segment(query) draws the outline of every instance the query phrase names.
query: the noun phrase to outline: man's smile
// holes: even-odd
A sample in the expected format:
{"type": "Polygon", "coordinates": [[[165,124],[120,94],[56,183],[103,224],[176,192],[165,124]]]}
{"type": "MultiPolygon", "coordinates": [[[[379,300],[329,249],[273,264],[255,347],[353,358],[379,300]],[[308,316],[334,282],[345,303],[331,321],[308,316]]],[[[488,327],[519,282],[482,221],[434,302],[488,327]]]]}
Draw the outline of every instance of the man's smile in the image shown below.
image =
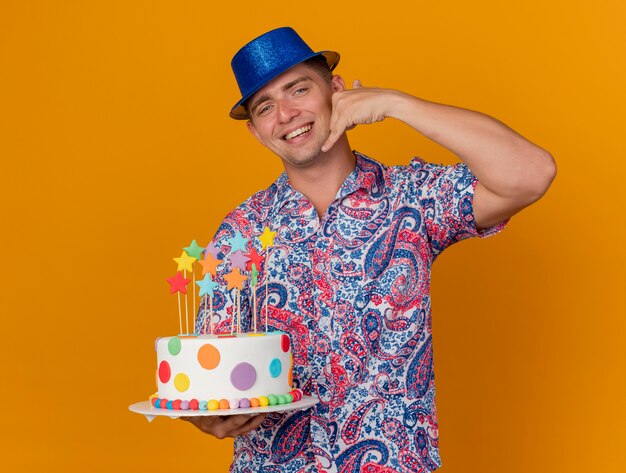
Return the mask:
{"type": "Polygon", "coordinates": [[[307,133],[312,129],[313,125],[313,123],[311,122],[288,133],[283,136],[283,140],[289,141],[297,137],[307,133]]]}

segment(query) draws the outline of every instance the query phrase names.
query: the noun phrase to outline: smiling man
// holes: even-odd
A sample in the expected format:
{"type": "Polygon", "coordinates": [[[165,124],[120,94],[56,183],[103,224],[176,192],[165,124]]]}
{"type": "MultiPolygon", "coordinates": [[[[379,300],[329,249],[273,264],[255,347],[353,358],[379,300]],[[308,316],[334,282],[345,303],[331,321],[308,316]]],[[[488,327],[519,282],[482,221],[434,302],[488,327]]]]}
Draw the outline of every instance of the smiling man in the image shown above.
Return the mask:
{"type": "MultiPolygon", "coordinates": [[[[268,227],[277,232],[275,245],[263,273],[269,280],[269,321],[271,328],[291,333],[294,358],[294,384],[321,401],[311,409],[255,416],[195,417],[187,419],[202,431],[220,438],[236,437],[232,472],[406,472],[428,472],[440,467],[432,358],[430,272],[434,259],[448,246],[467,237],[492,235],[500,231],[511,216],[543,196],[556,174],[552,156],[493,118],[480,113],[430,102],[396,90],[362,87],[357,80],[349,90],[340,76],[332,74],[340,55],[331,51],[314,52],[291,28],[279,28],[251,41],[234,56],[232,64],[242,95],[229,114],[235,119],[246,120],[252,134],[283,161],[285,171],[269,188],[254,195],[227,216],[213,241],[221,249],[238,231],[251,240],[268,227]],[[351,149],[345,130],[391,118],[397,119],[455,153],[462,162],[452,166],[442,166],[415,159],[407,166],[387,166],[351,149]]],[[[215,308],[217,325],[228,326],[233,303],[228,292],[222,291],[215,308]]],[[[250,302],[245,297],[242,307],[246,326],[251,327],[250,302]]],[[[204,322],[199,315],[197,332],[204,322]]]]}

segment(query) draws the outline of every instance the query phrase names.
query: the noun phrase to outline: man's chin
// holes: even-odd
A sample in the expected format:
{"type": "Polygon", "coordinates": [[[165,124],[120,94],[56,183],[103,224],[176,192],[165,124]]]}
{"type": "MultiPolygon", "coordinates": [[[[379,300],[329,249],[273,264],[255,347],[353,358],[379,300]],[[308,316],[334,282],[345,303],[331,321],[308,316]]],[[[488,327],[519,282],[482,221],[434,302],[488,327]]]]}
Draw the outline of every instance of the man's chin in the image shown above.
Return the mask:
{"type": "Polygon", "coordinates": [[[314,148],[309,150],[303,149],[299,150],[296,152],[286,152],[282,155],[278,155],[284,162],[289,163],[292,167],[301,168],[305,168],[315,164],[319,161],[320,156],[324,154],[321,150],[321,145],[319,145],[314,148]]]}
{"type": "Polygon", "coordinates": [[[320,151],[316,153],[312,153],[305,155],[291,155],[281,158],[284,163],[292,168],[303,169],[309,168],[319,163],[319,158],[322,152],[320,151]]]}

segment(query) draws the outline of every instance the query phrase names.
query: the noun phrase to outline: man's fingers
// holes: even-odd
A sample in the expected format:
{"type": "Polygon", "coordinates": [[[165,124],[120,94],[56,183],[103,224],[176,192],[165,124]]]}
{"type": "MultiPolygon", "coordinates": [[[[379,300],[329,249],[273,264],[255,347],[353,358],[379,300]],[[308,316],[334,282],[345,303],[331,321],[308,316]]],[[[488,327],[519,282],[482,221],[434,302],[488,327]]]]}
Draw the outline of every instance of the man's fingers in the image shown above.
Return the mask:
{"type": "Polygon", "coordinates": [[[266,416],[266,414],[261,414],[250,418],[239,428],[232,432],[233,437],[244,434],[253,430],[259,427],[262,423],[266,416]]]}
{"type": "Polygon", "coordinates": [[[189,422],[203,432],[211,435],[219,439],[223,439],[227,437],[235,437],[246,433],[259,427],[265,418],[267,414],[248,415],[216,416],[202,416],[180,417],[180,419],[189,422]]]}
{"type": "Polygon", "coordinates": [[[332,147],[345,131],[353,129],[357,124],[353,122],[350,116],[350,121],[346,121],[345,117],[340,117],[340,113],[333,113],[330,124],[330,133],[326,141],[322,147],[320,151],[324,152],[328,151],[332,147]]]}
{"type": "Polygon", "coordinates": [[[329,150],[335,143],[343,131],[336,131],[339,129],[333,129],[335,130],[331,130],[331,132],[326,141],[323,145],[321,149],[322,152],[325,152],[329,150]]]}
{"type": "Polygon", "coordinates": [[[265,413],[258,415],[252,416],[246,415],[236,415],[230,416],[214,425],[210,433],[221,439],[228,437],[234,437],[250,431],[259,426],[265,417],[265,413]]]}
{"type": "Polygon", "coordinates": [[[234,415],[230,417],[231,423],[230,421],[229,426],[232,430],[236,430],[243,426],[247,423],[253,418],[248,415],[234,415]]]}
{"type": "Polygon", "coordinates": [[[199,428],[199,423],[200,419],[198,417],[192,416],[190,417],[180,417],[179,419],[184,421],[189,422],[199,428]]]}

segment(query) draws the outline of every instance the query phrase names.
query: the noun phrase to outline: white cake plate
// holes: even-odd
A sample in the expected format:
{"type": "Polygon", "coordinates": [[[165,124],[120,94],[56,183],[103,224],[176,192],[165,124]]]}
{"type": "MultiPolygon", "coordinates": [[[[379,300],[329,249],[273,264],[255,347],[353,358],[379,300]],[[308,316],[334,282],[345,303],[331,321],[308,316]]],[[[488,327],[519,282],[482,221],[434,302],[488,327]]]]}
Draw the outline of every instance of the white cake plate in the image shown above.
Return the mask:
{"type": "Polygon", "coordinates": [[[309,396],[304,396],[301,400],[291,403],[262,407],[230,409],[220,409],[212,411],[206,410],[177,410],[154,407],[150,401],[144,401],[133,404],[129,406],[129,410],[136,413],[144,415],[150,423],[156,416],[161,416],[173,418],[203,416],[224,416],[242,414],[261,414],[273,412],[281,412],[293,410],[300,410],[308,408],[318,403],[319,399],[309,396]]]}

